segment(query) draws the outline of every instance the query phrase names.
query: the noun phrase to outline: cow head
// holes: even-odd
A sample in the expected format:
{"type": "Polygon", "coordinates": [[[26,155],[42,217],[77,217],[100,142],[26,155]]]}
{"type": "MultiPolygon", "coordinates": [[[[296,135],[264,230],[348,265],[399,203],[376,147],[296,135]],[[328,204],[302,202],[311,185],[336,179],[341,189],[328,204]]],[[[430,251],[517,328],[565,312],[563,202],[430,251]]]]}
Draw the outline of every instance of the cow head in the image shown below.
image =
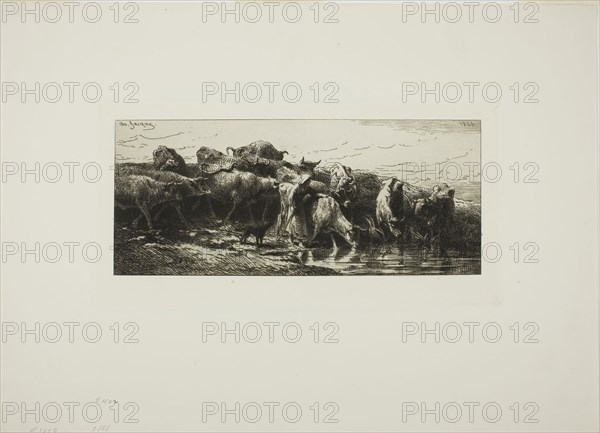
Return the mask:
{"type": "Polygon", "coordinates": [[[336,162],[337,163],[333,163],[329,168],[329,171],[332,176],[338,179],[344,179],[342,178],[352,177],[352,169],[349,167],[345,166],[340,163],[336,162]]]}
{"type": "Polygon", "coordinates": [[[386,192],[388,204],[394,218],[389,222],[396,223],[401,222],[404,218],[404,196],[403,192],[404,182],[400,181],[395,176],[383,182],[382,190],[386,192]]]}
{"type": "Polygon", "coordinates": [[[451,218],[454,213],[455,204],[454,201],[455,190],[445,183],[434,186],[430,197],[433,202],[437,206],[438,210],[438,215],[445,221],[451,218]]]}
{"type": "Polygon", "coordinates": [[[358,189],[355,181],[353,177],[346,177],[339,180],[337,186],[333,192],[333,194],[339,202],[343,207],[347,208],[351,207],[353,202],[356,198],[358,189]]]}
{"type": "Polygon", "coordinates": [[[167,159],[163,166],[160,168],[163,170],[167,169],[170,167],[176,168],[178,165],[175,161],[174,159],[170,158],[168,159],[167,159]]]}
{"type": "Polygon", "coordinates": [[[270,176],[269,175],[268,179],[270,183],[272,188],[275,189],[279,189],[280,182],[277,179],[270,176]]]}
{"type": "Polygon", "coordinates": [[[202,146],[196,153],[198,164],[206,163],[210,162],[214,162],[219,159],[226,156],[226,155],[219,151],[215,149],[209,148],[211,147],[202,146]]]}
{"type": "Polygon", "coordinates": [[[192,191],[191,195],[195,196],[199,196],[204,195],[212,193],[211,192],[207,184],[207,177],[201,176],[190,180],[190,186],[192,191]]]}
{"type": "Polygon", "coordinates": [[[181,164],[177,157],[178,156],[174,150],[161,145],[153,151],[153,159],[154,165],[156,169],[163,170],[174,171],[179,168],[181,164]]]}
{"type": "Polygon", "coordinates": [[[348,242],[355,248],[362,237],[370,238],[373,237],[374,233],[378,233],[375,235],[379,236],[379,233],[383,234],[379,229],[373,226],[369,226],[364,228],[359,225],[355,224],[352,228],[351,236],[350,238],[351,242],[348,242]]]}
{"type": "Polygon", "coordinates": [[[433,187],[432,193],[432,197],[443,198],[449,198],[453,199],[455,194],[455,190],[452,188],[450,188],[448,184],[444,183],[442,184],[438,184],[433,187]]]}
{"type": "Polygon", "coordinates": [[[341,235],[348,244],[353,247],[357,246],[356,240],[358,239],[362,230],[360,227],[352,225],[344,216],[338,203],[332,197],[328,197],[329,202],[332,209],[331,217],[332,219],[329,223],[334,230],[333,231],[341,235]]]}
{"type": "Polygon", "coordinates": [[[395,193],[402,192],[403,190],[404,182],[403,182],[399,180],[394,176],[382,182],[381,181],[382,187],[382,188],[386,189],[391,193],[395,193]]]}
{"type": "Polygon", "coordinates": [[[202,177],[194,178],[194,179],[181,176],[180,179],[167,183],[166,186],[170,193],[173,189],[176,191],[176,199],[181,200],[187,197],[196,197],[208,194],[210,194],[210,190],[206,183],[206,178],[202,177]]]}
{"type": "Polygon", "coordinates": [[[166,182],[164,189],[164,195],[167,200],[174,200],[181,201],[183,198],[182,190],[183,182],[166,182]]]}
{"type": "Polygon", "coordinates": [[[333,190],[333,194],[342,206],[348,208],[350,207],[356,198],[358,190],[356,182],[350,168],[338,163],[334,163],[329,170],[331,177],[331,186],[333,190]]]}
{"type": "Polygon", "coordinates": [[[350,246],[355,248],[357,245],[357,241],[355,241],[359,238],[360,234],[358,233],[362,231],[362,229],[355,227],[352,228],[352,229],[343,236],[350,246]]]}
{"type": "Polygon", "coordinates": [[[227,153],[229,154],[230,149],[231,151],[231,155],[237,157],[243,157],[252,154],[252,152],[245,146],[237,148],[237,149],[230,146],[226,148],[227,153]]]}
{"type": "Polygon", "coordinates": [[[294,189],[294,196],[292,196],[296,199],[301,198],[303,198],[307,192],[312,178],[309,174],[305,174],[301,176],[294,189]]]}
{"type": "Polygon", "coordinates": [[[434,225],[438,215],[438,210],[439,206],[437,204],[433,199],[427,197],[416,200],[414,206],[414,215],[429,226],[433,226],[434,225]]]}
{"type": "Polygon", "coordinates": [[[321,160],[317,161],[318,162],[306,161],[304,157],[303,156],[299,163],[299,166],[303,168],[307,169],[311,171],[315,171],[314,170],[321,162],[321,160]]]}

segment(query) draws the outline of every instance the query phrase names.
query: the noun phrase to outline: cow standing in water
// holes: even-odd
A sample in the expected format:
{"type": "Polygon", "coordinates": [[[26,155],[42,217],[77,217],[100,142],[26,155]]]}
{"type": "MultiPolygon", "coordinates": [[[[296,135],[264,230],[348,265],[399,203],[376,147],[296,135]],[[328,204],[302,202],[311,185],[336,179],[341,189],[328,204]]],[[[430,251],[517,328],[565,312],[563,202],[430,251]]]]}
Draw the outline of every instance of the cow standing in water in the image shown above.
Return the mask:
{"type": "Polygon", "coordinates": [[[412,224],[420,231],[426,230],[426,235],[431,240],[438,238],[441,250],[444,252],[449,241],[448,235],[449,229],[454,217],[455,203],[454,198],[455,190],[444,183],[435,185],[430,196],[415,200],[413,207],[412,224]]]}
{"type": "Polygon", "coordinates": [[[383,187],[377,197],[376,206],[376,218],[378,226],[387,237],[391,237],[397,240],[401,235],[401,225],[404,221],[403,202],[403,189],[404,183],[400,181],[395,177],[393,177],[383,183],[383,187]]]}
{"type": "Polygon", "coordinates": [[[290,239],[293,243],[298,239],[302,240],[306,245],[310,245],[322,233],[330,233],[334,248],[337,247],[334,234],[340,235],[351,245],[355,246],[354,230],[353,226],[345,217],[341,211],[340,206],[334,198],[313,189],[314,181],[307,176],[296,184],[285,183],[280,186],[281,204],[281,210],[278,227],[278,234],[285,230],[290,234],[290,239]]]}
{"type": "Polygon", "coordinates": [[[330,235],[335,250],[337,246],[334,235],[337,234],[344,238],[352,247],[356,246],[353,226],[344,216],[338,203],[331,197],[318,194],[317,198],[306,206],[308,217],[313,227],[313,231],[308,243],[312,244],[317,236],[322,233],[329,233],[330,235]]]}

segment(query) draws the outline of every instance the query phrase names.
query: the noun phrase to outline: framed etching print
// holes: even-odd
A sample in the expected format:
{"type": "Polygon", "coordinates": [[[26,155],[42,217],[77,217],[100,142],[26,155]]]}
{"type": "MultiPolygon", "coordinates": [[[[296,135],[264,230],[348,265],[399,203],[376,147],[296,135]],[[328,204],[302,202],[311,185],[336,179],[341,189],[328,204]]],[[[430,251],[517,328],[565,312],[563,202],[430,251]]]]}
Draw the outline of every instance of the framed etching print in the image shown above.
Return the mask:
{"type": "Polygon", "coordinates": [[[599,432],[599,262],[599,1],[439,1],[153,1],[0,1],[0,63],[2,102],[0,113],[0,385],[1,432],[449,432],[599,432]]]}

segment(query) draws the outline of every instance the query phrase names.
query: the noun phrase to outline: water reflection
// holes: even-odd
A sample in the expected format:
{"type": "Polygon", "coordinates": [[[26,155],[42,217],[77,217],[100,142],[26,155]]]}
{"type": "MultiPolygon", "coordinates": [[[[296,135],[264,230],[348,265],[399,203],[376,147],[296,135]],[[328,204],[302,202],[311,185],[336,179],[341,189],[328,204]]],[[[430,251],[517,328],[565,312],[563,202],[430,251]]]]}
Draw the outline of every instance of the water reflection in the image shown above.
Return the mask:
{"type": "Polygon", "coordinates": [[[460,252],[452,250],[448,250],[441,254],[437,251],[432,251],[418,247],[401,247],[393,245],[375,246],[355,248],[348,247],[335,249],[331,248],[314,248],[298,253],[299,261],[308,266],[320,266],[327,267],[348,275],[362,275],[377,274],[392,275],[396,274],[419,275],[427,274],[431,275],[452,274],[465,275],[481,273],[481,264],[479,251],[460,252]]]}

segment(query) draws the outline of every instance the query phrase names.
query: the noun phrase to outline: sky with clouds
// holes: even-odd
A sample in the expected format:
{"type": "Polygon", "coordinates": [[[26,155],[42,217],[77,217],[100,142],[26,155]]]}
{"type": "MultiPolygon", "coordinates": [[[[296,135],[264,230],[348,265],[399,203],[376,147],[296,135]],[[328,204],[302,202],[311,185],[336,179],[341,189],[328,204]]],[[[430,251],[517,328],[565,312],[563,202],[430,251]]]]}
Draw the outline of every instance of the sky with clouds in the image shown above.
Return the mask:
{"type": "Polygon", "coordinates": [[[297,162],[303,157],[312,161],[322,160],[322,164],[339,162],[354,169],[365,169],[373,171],[383,177],[398,176],[413,183],[428,182],[436,168],[448,166],[447,176],[457,187],[457,196],[460,189],[471,199],[479,200],[479,176],[469,176],[469,164],[480,162],[481,125],[479,121],[439,120],[156,120],[116,121],[116,143],[115,156],[116,162],[152,162],[152,151],[161,144],[174,149],[188,162],[196,162],[196,150],[204,145],[225,152],[226,146],[239,147],[257,140],[267,140],[280,150],[287,150],[286,160],[297,162]],[[424,167],[427,173],[420,173],[424,167]]]}

